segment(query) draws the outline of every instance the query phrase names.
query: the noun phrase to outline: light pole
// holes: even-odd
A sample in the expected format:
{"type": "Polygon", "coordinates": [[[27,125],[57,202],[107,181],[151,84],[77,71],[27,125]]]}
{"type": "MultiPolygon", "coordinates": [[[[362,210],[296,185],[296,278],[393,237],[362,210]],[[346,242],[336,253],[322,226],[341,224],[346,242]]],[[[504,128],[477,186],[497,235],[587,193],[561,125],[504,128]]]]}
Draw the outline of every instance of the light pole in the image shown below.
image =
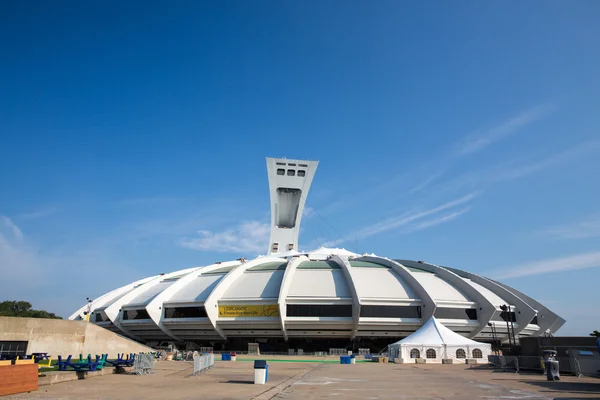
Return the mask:
{"type": "Polygon", "coordinates": [[[84,311],[85,319],[89,322],[91,312],[91,308],[93,300],[88,297],[87,298],[86,297],[87,301],[86,311],[84,311]]]}

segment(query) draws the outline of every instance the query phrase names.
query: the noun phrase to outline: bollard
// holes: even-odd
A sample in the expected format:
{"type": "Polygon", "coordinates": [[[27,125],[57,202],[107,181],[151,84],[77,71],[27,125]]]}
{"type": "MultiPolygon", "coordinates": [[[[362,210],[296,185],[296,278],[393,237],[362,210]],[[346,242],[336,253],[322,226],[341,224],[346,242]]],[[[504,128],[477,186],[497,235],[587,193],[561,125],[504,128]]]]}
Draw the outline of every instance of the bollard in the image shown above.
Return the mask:
{"type": "Polygon", "coordinates": [[[265,384],[268,380],[268,365],[265,360],[255,360],[254,363],[254,384],[265,384]]]}

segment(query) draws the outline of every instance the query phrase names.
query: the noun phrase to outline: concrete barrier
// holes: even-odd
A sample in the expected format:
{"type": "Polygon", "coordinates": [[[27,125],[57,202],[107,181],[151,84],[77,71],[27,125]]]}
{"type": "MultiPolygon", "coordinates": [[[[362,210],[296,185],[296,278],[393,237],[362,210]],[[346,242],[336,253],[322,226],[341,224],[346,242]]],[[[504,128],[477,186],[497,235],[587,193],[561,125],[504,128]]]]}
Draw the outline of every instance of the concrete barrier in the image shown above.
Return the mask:
{"type": "Polygon", "coordinates": [[[416,358],[415,361],[416,364],[426,364],[426,359],[420,358],[416,358]]]}
{"type": "Polygon", "coordinates": [[[116,368],[106,367],[101,370],[93,371],[53,371],[41,373],[38,379],[38,384],[41,386],[77,380],[85,379],[118,373],[129,373],[133,371],[133,367],[120,367],[116,368]]]}
{"type": "Polygon", "coordinates": [[[442,364],[453,364],[453,359],[442,359],[442,364]]]}
{"type": "Polygon", "coordinates": [[[47,353],[55,358],[59,355],[66,357],[70,354],[74,356],[80,354],[108,354],[109,359],[117,358],[118,353],[136,353],[154,351],[151,348],[107,330],[92,323],[84,321],[78,321],[32,318],[8,317],[0,317],[0,341],[28,341],[27,354],[36,353],[47,353]]]}

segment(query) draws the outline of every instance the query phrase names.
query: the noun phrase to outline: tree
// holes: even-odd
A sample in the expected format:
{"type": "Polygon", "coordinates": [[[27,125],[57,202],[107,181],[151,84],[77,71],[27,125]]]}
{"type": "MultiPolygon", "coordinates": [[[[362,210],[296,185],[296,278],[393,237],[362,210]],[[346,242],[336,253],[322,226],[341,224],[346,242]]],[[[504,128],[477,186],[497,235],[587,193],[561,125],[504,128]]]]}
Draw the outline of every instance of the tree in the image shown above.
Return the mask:
{"type": "Polygon", "coordinates": [[[4,301],[0,303],[0,316],[24,317],[57,319],[61,319],[63,318],[52,313],[42,310],[32,310],[32,304],[26,301],[4,301]]]}
{"type": "Polygon", "coordinates": [[[596,330],[594,330],[591,334],[590,332],[590,336],[598,338],[600,338],[600,331],[596,330]]]}

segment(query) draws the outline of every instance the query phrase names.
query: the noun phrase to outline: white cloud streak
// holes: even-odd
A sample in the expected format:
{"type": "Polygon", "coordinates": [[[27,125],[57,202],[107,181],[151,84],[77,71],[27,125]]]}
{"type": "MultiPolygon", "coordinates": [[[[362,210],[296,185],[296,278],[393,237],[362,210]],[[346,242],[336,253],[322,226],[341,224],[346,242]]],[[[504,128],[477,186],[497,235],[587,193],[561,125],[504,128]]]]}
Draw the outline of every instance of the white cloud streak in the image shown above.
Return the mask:
{"type": "Polygon", "coordinates": [[[470,210],[470,205],[460,210],[447,214],[435,219],[422,222],[414,226],[411,230],[419,230],[428,228],[445,223],[452,221],[456,219],[470,210]]]}
{"type": "Polygon", "coordinates": [[[495,274],[497,279],[504,279],[515,278],[538,275],[555,272],[560,272],[578,270],[582,269],[600,267],[600,252],[590,252],[564,257],[530,262],[508,268],[498,270],[499,272],[495,274]]]}
{"type": "Polygon", "coordinates": [[[8,231],[8,236],[18,240],[23,240],[23,234],[19,227],[13,223],[11,219],[5,216],[0,216],[0,235],[4,231],[8,231]]]}
{"type": "Polygon", "coordinates": [[[219,232],[207,230],[198,230],[198,238],[184,238],[179,241],[180,245],[186,248],[204,251],[211,251],[242,254],[255,253],[262,254],[267,250],[270,231],[270,224],[264,223],[257,221],[244,221],[239,226],[219,232]]]}
{"type": "Polygon", "coordinates": [[[439,185],[442,189],[447,191],[466,190],[470,188],[479,188],[502,182],[520,179],[546,169],[571,162],[600,152],[600,141],[587,141],[576,145],[566,150],[536,161],[519,163],[513,162],[500,164],[486,169],[476,170],[460,175],[439,185]]]}
{"type": "Polygon", "coordinates": [[[583,239],[587,238],[600,237],[600,213],[589,217],[584,220],[574,223],[566,225],[558,226],[543,230],[539,233],[558,239],[583,239]]]}
{"type": "Polygon", "coordinates": [[[465,156],[473,154],[482,150],[494,143],[499,141],[510,135],[515,133],[522,128],[538,120],[547,113],[551,108],[547,105],[542,105],[527,110],[518,115],[513,117],[499,125],[485,131],[478,131],[468,136],[459,146],[457,156],[465,156]]]}
{"type": "MultiPolygon", "coordinates": [[[[425,217],[439,213],[446,210],[469,202],[481,193],[479,192],[473,192],[465,196],[424,211],[404,213],[398,216],[390,218],[354,231],[352,237],[354,239],[363,239],[388,231],[403,227],[410,227],[408,231],[423,229],[451,221],[457,218],[468,211],[469,207],[463,209],[459,211],[448,214],[436,219],[428,221],[412,226],[413,223],[425,217]]],[[[346,241],[343,237],[336,240],[327,242],[323,244],[325,247],[338,245],[346,241]]]]}

